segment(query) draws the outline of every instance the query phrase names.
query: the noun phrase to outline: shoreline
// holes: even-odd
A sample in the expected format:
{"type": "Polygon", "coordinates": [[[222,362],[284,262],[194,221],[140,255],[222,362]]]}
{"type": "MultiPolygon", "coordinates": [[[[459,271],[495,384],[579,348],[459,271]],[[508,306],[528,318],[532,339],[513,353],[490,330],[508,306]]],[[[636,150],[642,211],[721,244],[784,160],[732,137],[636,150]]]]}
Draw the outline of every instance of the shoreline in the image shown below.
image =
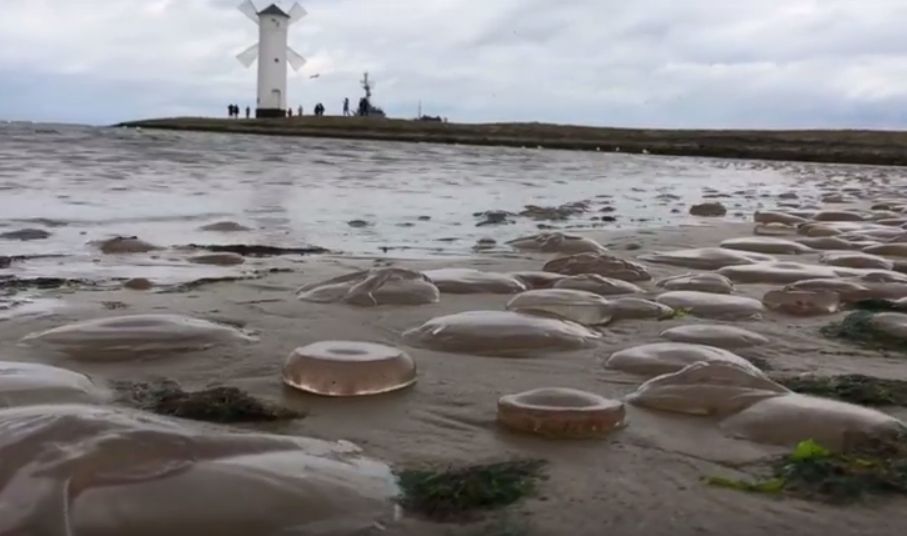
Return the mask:
{"type": "Polygon", "coordinates": [[[114,127],[293,137],[306,137],[487,146],[519,147],[677,156],[891,166],[907,166],[907,132],[858,130],[697,130],[637,129],[528,123],[462,124],[410,120],[306,116],[280,119],[225,119],[184,117],[141,120],[118,123],[114,127]]]}

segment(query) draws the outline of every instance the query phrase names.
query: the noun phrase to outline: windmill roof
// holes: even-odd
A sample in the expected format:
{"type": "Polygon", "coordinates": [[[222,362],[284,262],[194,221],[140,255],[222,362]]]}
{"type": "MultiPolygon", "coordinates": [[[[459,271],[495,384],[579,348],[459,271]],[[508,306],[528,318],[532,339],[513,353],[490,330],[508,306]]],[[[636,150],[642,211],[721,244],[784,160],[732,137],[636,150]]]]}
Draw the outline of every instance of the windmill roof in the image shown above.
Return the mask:
{"type": "Polygon", "coordinates": [[[276,4],[273,3],[261,11],[258,12],[259,15],[274,15],[281,16],[289,18],[289,14],[288,14],[276,4]]]}

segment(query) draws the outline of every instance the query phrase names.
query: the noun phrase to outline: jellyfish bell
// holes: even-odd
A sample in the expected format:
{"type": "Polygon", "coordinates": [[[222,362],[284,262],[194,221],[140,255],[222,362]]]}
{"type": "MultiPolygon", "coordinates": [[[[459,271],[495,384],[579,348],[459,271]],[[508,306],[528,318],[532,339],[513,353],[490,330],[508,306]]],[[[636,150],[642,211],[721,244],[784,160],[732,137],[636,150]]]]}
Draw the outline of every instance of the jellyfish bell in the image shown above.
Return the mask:
{"type": "Polygon", "coordinates": [[[581,439],[603,437],[626,425],[625,405],[619,401],[610,400],[595,394],[568,388],[542,388],[501,397],[498,402],[497,421],[504,427],[515,431],[532,434],[554,439],[581,439]]]}
{"type": "Polygon", "coordinates": [[[460,294],[477,294],[481,293],[498,294],[513,294],[527,290],[526,285],[518,279],[510,274],[479,271],[474,269],[449,268],[445,269],[430,270],[423,272],[429,281],[436,285],[441,293],[460,294]]]}
{"type": "Polygon", "coordinates": [[[737,266],[730,266],[720,269],[718,272],[736,283],[788,284],[807,279],[832,278],[840,278],[843,271],[830,266],[823,266],[789,262],[774,262],[772,263],[761,263],[737,266]]]}
{"type": "Polygon", "coordinates": [[[775,258],[765,254],[732,250],[724,248],[708,247],[710,248],[701,248],[678,250],[651,254],[640,257],[644,261],[652,263],[669,265],[702,270],[712,270],[731,266],[746,265],[762,262],[772,262],[775,258]]]}
{"type": "Polygon", "coordinates": [[[381,394],[406,388],[416,383],[416,363],[406,352],[393,347],[374,343],[347,341],[322,341],[295,349],[289,356],[284,366],[282,375],[284,383],[299,390],[324,396],[347,397],[381,394]]]}
{"type": "Polygon", "coordinates": [[[770,310],[796,316],[813,316],[833,314],[839,310],[840,304],[840,297],[838,292],[817,290],[775,290],[765,293],[762,302],[770,310]]]}
{"type": "Polygon", "coordinates": [[[676,310],[683,310],[694,316],[708,318],[734,320],[741,319],[754,319],[761,318],[764,308],[761,302],[752,298],[731,295],[692,291],[672,291],[660,295],[655,299],[659,303],[664,304],[676,310]]]}
{"type": "Polygon", "coordinates": [[[328,303],[341,302],[359,306],[400,305],[422,305],[436,303],[441,299],[439,289],[420,272],[396,268],[386,268],[357,272],[341,276],[325,281],[304,286],[297,291],[297,296],[300,300],[318,303],[328,303]]]}
{"type": "Polygon", "coordinates": [[[894,262],[886,258],[870,254],[851,252],[836,252],[823,254],[819,261],[827,265],[861,269],[868,269],[891,270],[894,266],[894,262]]]}
{"type": "Polygon", "coordinates": [[[404,333],[404,339],[411,345],[438,351],[507,357],[521,357],[543,352],[579,350],[593,346],[601,338],[601,334],[575,322],[508,311],[470,311],[434,318],[417,327],[404,333]]]}
{"type": "Polygon", "coordinates": [[[563,289],[570,289],[591,292],[602,296],[606,296],[643,293],[643,291],[640,287],[630,282],[612,278],[607,278],[597,274],[582,274],[580,275],[566,277],[558,281],[554,284],[554,288],[563,289]]]}
{"type": "Polygon", "coordinates": [[[728,349],[745,348],[767,344],[769,340],[764,336],[742,328],[727,325],[709,324],[687,324],[668,329],[661,333],[661,337],[676,342],[705,345],[728,349]]]}
{"type": "Polygon", "coordinates": [[[601,253],[607,251],[605,247],[594,240],[584,237],[556,232],[542,233],[509,241],[506,243],[515,249],[521,250],[570,255],[581,253],[601,253]]]}
{"type": "Polygon", "coordinates": [[[733,363],[748,370],[759,371],[754,365],[745,359],[727,350],[711,346],[683,343],[670,342],[648,344],[634,347],[615,352],[605,361],[605,367],[639,375],[651,377],[679,371],[687,366],[700,361],[733,363]]]}
{"type": "Polygon", "coordinates": [[[814,250],[800,243],[789,240],[769,237],[748,237],[746,238],[740,238],[724,240],[720,245],[721,248],[765,254],[795,255],[800,254],[809,253],[814,250]]]}
{"type": "Polygon", "coordinates": [[[648,299],[633,297],[621,297],[609,300],[609,311],[614,321],[623,320],[663,320],[673,317],[676,313],[674,309],[668,306],[648,299]]]}
{"type": "Polygon", "coordinates": [[[506,306],[506,310],[534,314],[550,315],[590,326],[608,324],[612,319],[610,312],[609,302],[599,295],[594,293],[577,290],[561,289],[541,289],[523,292],[511,299],[506,306]]]}
{"type": "Polygon", "coordinates": [[[604,254],[582,253],[558,258],[550,261],[544,265],[542,270],[567,275],[596,274],[601,276],[630,282],[649,281],[652,277],[644,266],[635,262],[610,255],[604,254]]]}
{"type": "Polygon", "coordinates": [[[28,335],[21,340],[23,344],[35,346],[47,346],[61,351],[75,358],[88,360],[95,359],[119,359],[142,355],[157,355],[161,352],[181,352],[206,349],[214,346],[236,342],[249,342],[257,340],[248,333],[232,327],[192,317],[164,314],[147,314],[103,318],[79,322],[28,335]]]}
{"type": "Polygon", "coordinates": [[[538,271],[522,271],[518,272],[512,272],[509,274],[521,282],[529,289],[540,289],[551,288],[559,281],[566,278],[567,276],[550,272],[538,271]]]}
{"type": "Polygon", "coordinates": [[[102,403],[110,399],[107,390],[95,384],[85,375],[69,370],[36,363],[9,362],[1,361],[0,366],[0,408],[27,405],[53,403],[102,403]]]}
{"type": "Polygon", "coordinates": [[[733,282],[725,276],[715,273],[708,272],[706,273],[691,273],[679,275],[659,280],[656,284],[657,287],[672,291],[692,291],[707,292],[719,294],[731,294],[735,289],[733,282]]]}

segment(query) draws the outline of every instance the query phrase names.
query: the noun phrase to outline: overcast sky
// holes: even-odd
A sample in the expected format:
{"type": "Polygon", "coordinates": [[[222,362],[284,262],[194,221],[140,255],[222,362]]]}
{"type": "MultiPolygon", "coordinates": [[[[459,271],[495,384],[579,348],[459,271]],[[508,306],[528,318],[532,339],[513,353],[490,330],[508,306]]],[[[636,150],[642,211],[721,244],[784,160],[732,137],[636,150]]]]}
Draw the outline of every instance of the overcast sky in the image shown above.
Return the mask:
{"type": "MultiPolygon", "coordinates": [[[[421,99],[425,113],[448,116],[451,121],[541,121],[628,126],[702,127],[907,127],[907,0],[304,0],[309,15],[290,30],[290,45],[310,60],[301,72],[290,75],[289,102],[309,110],[320,100],[335,114],[344,96],[359,98],[361,72],[368,70],[377,82],[375,101],[394,116],[414,117],[421,99]]],[[[135,118],[180,115],[224,115],[227,102],[254,106],[256,73],[236,62],[235,55],[257,40],[257,27],[236,9],[240,0],[3,0],[0,15],[0,119],[80,122],[100,125],[135,118]]],[[[270,1],[257,0],[260,9],[270,1]]]]}

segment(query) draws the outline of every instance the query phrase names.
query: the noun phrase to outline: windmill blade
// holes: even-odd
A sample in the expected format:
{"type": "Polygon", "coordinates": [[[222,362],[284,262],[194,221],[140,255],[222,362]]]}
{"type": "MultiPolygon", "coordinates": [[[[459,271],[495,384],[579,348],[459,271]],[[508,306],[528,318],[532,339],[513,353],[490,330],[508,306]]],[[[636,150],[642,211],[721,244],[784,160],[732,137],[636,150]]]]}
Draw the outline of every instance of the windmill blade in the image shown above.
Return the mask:
{"type": "Polygon", "coordinates": [[[247,68],[251,66],[256,60],[258,56],[259,52],[259,45],[255,44],[245,50],[236,56],[240,63],[247,68]]]}
{"type": "Polygon", "coordinates": [[[307,11],[298,3],[294,3],[293,7],[289,11],[290,20],[290,24],[296,23],[301,19],[307,15],[307,11]]]}
{"type": "Polygon", "coordinates": [[[256,24],[260,23],[259,22],[258,11],[257,9],[251,0],[246,0],[238,6],[239,11],[240,11],[256,24]]]}
{"type": "Polygon", "coordinates": [[[287,58],[289,63],[294,71],[298,71],[308,62],[305,58],[291,48],[287,46],[287,58]]]}

